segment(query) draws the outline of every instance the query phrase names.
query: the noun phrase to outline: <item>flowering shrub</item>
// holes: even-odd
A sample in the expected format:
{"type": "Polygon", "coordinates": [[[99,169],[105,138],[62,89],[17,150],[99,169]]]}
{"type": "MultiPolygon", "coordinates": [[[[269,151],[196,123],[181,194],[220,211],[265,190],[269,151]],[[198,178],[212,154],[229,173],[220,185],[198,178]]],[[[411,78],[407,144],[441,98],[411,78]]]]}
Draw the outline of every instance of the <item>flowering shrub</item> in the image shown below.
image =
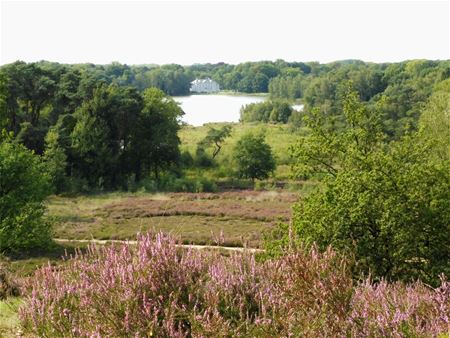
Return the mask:
{"type": "Polygon", "coordinates": [[[225,258],[217,253],[179,249],[172,238],[162,234],[140,236],[137,245],[126,245],[114,247],[90,247],[85,254],[79,253],[58,268],[49,266],[41,268],[29,283],[26,301],[20,312],[21,323],[27,333],[41,337],[197,337],[252,336],[264,337],[283,336],[334,336],[339,337],[390,336],[394,337],[413,336],[435,336],[449,332],[450,284],[443,279],[440,287],[434,290],[418,282],[412,285],[365,282],[354,286],[346,259],[331,249],[321,253],[315,248],[299,250],[276,260],[259,262],[249,253],[237,253],[225,258]]]}

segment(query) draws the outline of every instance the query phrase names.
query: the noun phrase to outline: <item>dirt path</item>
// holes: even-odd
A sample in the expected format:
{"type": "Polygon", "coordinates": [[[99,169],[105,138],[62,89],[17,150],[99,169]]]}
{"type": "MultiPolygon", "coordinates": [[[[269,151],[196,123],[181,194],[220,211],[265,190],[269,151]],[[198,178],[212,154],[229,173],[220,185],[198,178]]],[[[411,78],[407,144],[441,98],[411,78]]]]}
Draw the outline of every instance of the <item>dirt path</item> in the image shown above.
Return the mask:
{"type": "MultiPolygon", "coordinates": [[[[263,249],[252,248],[234,247],[218,246],[210,245],[197,245],[181,244],[177,244],[178,247],[197,249],[199,250],[204,249],[219,249],[228,251],[243,252],[255,253],[260,252],[264,252],[263,249]]],[[[54,241],[60,243],[93,243],[103,245],[110,243],[129,244],[135,245],[138,242],[135,240],[108,240],[88,239],[90,240],[84,239],[79,240],[71,239],[66,239],[54,238],[54,241]]]]}

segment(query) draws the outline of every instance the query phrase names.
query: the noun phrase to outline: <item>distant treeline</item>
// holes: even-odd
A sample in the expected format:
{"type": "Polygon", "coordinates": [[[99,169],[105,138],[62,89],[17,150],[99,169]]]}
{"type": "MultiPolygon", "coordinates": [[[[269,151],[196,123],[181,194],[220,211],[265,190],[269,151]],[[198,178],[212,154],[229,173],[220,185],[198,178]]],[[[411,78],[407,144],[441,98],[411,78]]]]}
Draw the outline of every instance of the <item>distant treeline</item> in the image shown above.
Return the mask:
{"type": "MultiPolygon", "coordinates": [[[[314,108],[324,111],[329,117],[329,122],[338,127],[342,125],[342,93],[350,81],[352,86],[359,94],[361,100],[370,106],[376,106],[383,112],[383,124],[384,130],[391,138],[396,138],[408,131],[416,128],[421,109],[438,83],[450,77],[450,61],[413,60],[399,63],[383,64],[365,63],[361,61],[345,61],[326,64],[306,64],[302,67],[279,62],[278,75],[270,79],[268,86],[268,91],[272,99],[277,100],[281,99],[290,100],[301,99],[304,106],[304,111],[307,112],[314,108]]],[[[266,104],[256,104],[243,111],[242,121],[285,122],[285,118],[276,118],[275,114],[284,115],[281,110],[273,110],[266,104]]],[[[212,76],[220,82],[220,76],[212,76]]]]}
{"type": "Polygon", "coordinates": [[[186,66],[174,65],[140,65],[132,66],[116,63],[106,65],[80,64],[68,65],[43,61],[35,63],[17,62],[0,67],[0,130],[4,129],[12,134],[13,138],[38,154],[60,163],[53,166],[63,170],[62,176],[79,180],[88,186],[102,186],[116,188],[129,179],[139,179],[149,172],[157,177],[160,171],[176,164],[179,159],[179,141],[177,134],[181,109],[169,96],[188,94],[190,82],[195,78],[210,77],[218,82],[223,89],[244,92],[269,92],[273,101],[249,106],[243,110],[242,120],[283,123],[290,122],[302,124],[302,113],[293,114],[290,104],[294,99],[301,99],[305,106],[304,113],[308,113],[314,108],[324,112],[330,126],[342,126],[342,92],[349,81],[367,106],[377,105],[383,116],[384,131],[393,139],[416,127],[420,110],[438,83],[450,77],[450,61],[415,60],[388,64],[377,64],[351,60],[326,64],[277,61],[246,62],[235,66],[223,63],[186,66]]]}

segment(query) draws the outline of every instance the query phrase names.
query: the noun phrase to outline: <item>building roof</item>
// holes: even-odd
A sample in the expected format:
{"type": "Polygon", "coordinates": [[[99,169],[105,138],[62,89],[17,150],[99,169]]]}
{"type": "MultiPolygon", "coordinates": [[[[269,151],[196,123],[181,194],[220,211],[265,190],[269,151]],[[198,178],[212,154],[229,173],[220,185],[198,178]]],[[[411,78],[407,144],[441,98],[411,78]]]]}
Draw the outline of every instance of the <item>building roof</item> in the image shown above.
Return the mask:
{"type": "Polygon", "coordinates": [[[213,79],[207,78],[205,79],[196,79],[190,83],[193,84],[208,83],[216,82],[212,80],[213,79]]]}

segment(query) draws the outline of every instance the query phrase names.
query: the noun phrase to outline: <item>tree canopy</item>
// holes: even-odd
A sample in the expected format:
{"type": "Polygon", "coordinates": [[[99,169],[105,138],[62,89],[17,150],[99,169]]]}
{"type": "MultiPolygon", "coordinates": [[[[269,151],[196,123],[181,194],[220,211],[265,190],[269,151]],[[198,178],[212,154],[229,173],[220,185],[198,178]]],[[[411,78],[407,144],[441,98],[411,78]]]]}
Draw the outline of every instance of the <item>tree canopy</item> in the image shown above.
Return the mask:
{"type": "Polygon", "coordinates": [[[8,135],[4,133],[0,138],[0,252],[15,252],[47,245],[51,239],[51,225],[43,219],[45,209],[44,200],[51,192],[50,178],[41,159],[23,146],[12,141],[8,135]]]}
{"type": "Polygon", "coordinates": [[[379,112],[369,110],[360,102],[356,92],[348,90],[345,95],[343,105],[346,127],[342,132],[325,127],[324,114],[317,110],[305,121],[312,134],[295,146],[292,151],[295,159],[294,172],[297,176],[312,175],[323,180],[320,188],[294,206],[294,227],[301,241],[316,242],[323,248],[329,245],[341,249],[355,252],[358,271],[377,277],[413,279],[418,278],[431,282],[436,281],[440,272],[449,273],[450,247],[448,247],[450,210],[450,176],[448,170],[450,163],[448,157],[435,157],[437,142],[422,132],[413,133],[389,144],[385,144],[379,112]]]}
{"type": "Polygon", "coordinates": [[[234,152],[234,158],[238,175],[243,178],[260,179],[268,178],[270,173],[271,173],[275,170],[276,164],[270,146],[266,143],[264,134],[258,134],[256,135],[249,133],[242,136],[235,145],[234,152]]]}

